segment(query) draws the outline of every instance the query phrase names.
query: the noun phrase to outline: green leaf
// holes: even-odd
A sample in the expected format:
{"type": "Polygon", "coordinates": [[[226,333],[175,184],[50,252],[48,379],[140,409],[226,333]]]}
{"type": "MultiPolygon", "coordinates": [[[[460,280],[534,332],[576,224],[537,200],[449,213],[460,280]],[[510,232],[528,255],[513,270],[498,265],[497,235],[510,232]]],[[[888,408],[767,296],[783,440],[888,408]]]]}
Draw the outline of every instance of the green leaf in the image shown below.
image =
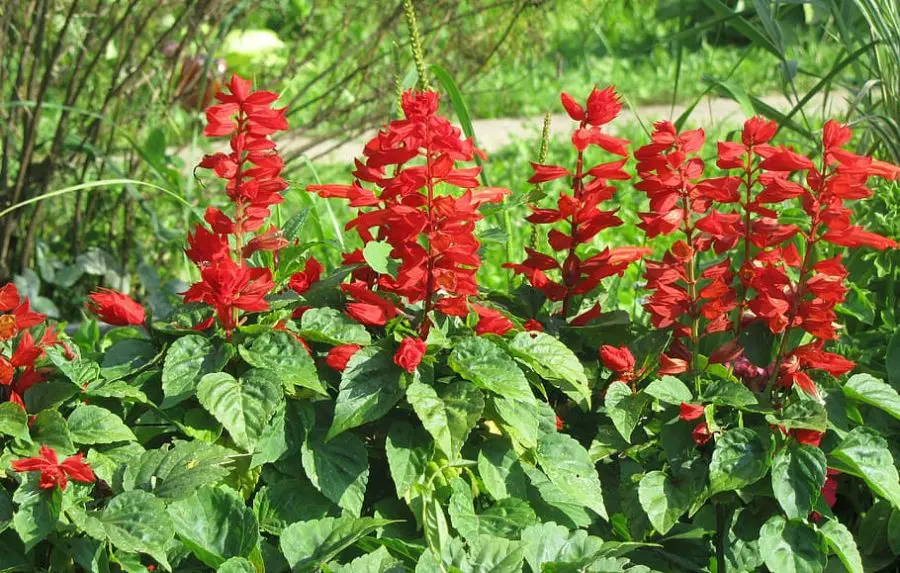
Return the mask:
{"type": "Polygon", "coordinates": [[[618,381],[611,383],[606,392],[605,405],[607,414],[618,431],[627,442],[631,443],[631,436],[641,417],[643,410],[647,403],[646,394],[634,394],[627,384],[618,381]]]}
{"type": "Polygon", "coordinates": [[[593,514],[587,511],[584,505],[550,481],[539,469],[524,463],[521,467],[529,479],[528,501],[535,510],[541,521],[555,521],[573,529],[586,527],[593,522],[593,514]]]}
{"type": "Polygon", "coordinates": [[[162,389],[165,396],[161,407],[168,408],[177,404],[195,393],[201,378],[207,374],[218,372],[225,366],[233,351],[231,346],[222,346],[215,348],[211,340],[198,334],[189,334],[176,339],[168,349],[163,365],[162,378],[162,389]]]}
{"type": "Polygon", "coordinates": [[[856,374],[850,378],[843,387],[844,394],[849,398],[883,410],[896,418],[900,420],[900,394],[890,385],[867,374],[856,374]]]}
{"type": "Polygon", "coordinates": [[[352,357],[342,375],[340,386],[334,409],[334,419],[326,437],[329,440],[347,430],[381,418],[403,397],[407,380],[405,373],[393,363],[393,353],[388,349],[377,346],[370,346],[357,351],[352,357]]]}
{"type": "Polygon", "coordinates": [[[586,451],[575,439],[565,434],[551,433],[540,438],[536,452],[536,459],[549,480],[565,494],[602,517],[608,519],[603,499],[602,487],[597,472],[586,451]]]}
{"type": "Polygon", "coordinates": [[[699,401],[703,403],[710,403],[722,406],[730,406],[741,409],[759,404],[756,397],[749,389],[739,383],[719,379],[715,379],[710,381],[706,381],[705,386],[699,401]]]}
{"type": "Polygon", "coordinates": [[[264,486],[256,493],[253,503],[253,509],[259,523],[260,529],[271,534],[280,535],[284,528],[295,522],[323,518],[336,511],[336,506],[316,489],[307,478],[291,478],[279,479],[264,486]]]}
{"type": "Polygon", "coordinates": [[[52,410],[44,410],[37,414],[30,426],[31,437],[31,441],[37,444],[45,444],[53,448],[60,455],[66,455],[74,453],[75,449],[69,431],[66,421],[59,412],[52,410]]]}
{"type": "Polygon", "coordinates": [[[135,441],[136,438],[133,433],[117,415],[103,408],[92,405],[79,405],[70,415],[68,419],[68,426],[73,442],[80,444],[102,444],[125,441],[135,441]]]}
{"type": "Polygon", "coordinates": [[[339,518],[327,517],[322,519],[295,523],[285,529],[280,537],[280,547],[290,566],[292,572],[314,571],[333,559],[342,551],[363,537],[392,522],[391,521],[366,517],[358,518],[345,516],[339,518]]]}
{"type": "Polygon", "coordinates": [[[196,441],[189,442],[177,441],[174,445],[165,444],[157,449],[147,450],[136,459],[127,463],[123,475],[123,485],[126,490],[142,489],[148,491],[161,498],[172,500],[182,499],[191,495],[200,487],[218,482],[230,473],[230,469],[224,466],[230,462],[230,451],[220,446],[196,441]]]}
{"type": "Polygon", "coordinates": [[[481,388],[509,399],[516,399],[528,402],[534,402],[534,396],[524,374],[514,360],[499,346],[486,338],[478,337],[470,337],[462,340],[455,345],[449,357],[448,365],[462,377],[474,383],[481,388]]]}
{"type": "Polygon", "coordinates": [[[195,492],[192,496],[173,503],[168,508],[178,537],[197,558],[210,567],[218,567],[231,557],[248,557],[257,545],[259,530],[257,522],[252,510],[244,504],[243,499],[235,491],[224,488],[205,487],[195,492]]]}
{"type": "Polygon", "coordinates": [[[835,519],[827,521],[824,525],[820,526],[819,530],[824,537],[829,547],[838,557],[846,569],[850,573],[865,573],[864,565],[852,533],[841,523],[835,519]]]}
{"type": "Polygon", "coordinates": [[[117,342],[104,353],[101,368],[101,375],[108,380],[115,380],[120,379],[145,366],[151,362],[157,354],[157,350],[151,342],[139,339],[127,338],[117,342]]]}
{"type": "Polygon", "coordinates": [[[527,497],[527,478],[515,451],[507,440],[502,438],[493,438],[484,442],[480,448],[477,461],[479,474],[482,479],[484,487],[491,496],[497,500],[513,497],[523,499],[527,497]]]}
{"type": "Polygon", "coordinates": [[[891,503],[894,508],[900,508],[900,482],[897,469],[887,443],[875,430],[864,427],[857,427],[850,431],[837,448],[829,454],[832,462],[829,466],[863,479],[871,490],[891,503]]]}
{"type": "Polygon", "coordinates": [[[498,502],[480,513],[475,512],[473,493],[470,486],[460,478],[454,478],[450,483],[452,492],[448,508],[448,513],[455,529],[471,543],[475,541],[481,535],[489,535],[514,539],[518,538],[523,528],[534,523],[537,519],[534,512],[524,500],[512,498],[507,498],[498,502]]]}
{"type": "Polygon", "coordinates": [[[792,442],[777,453],[774,460],[771,475],[774,495],[789,519],[804,519],[813,511],[826,477],[827,463],[825,455],[818,447],[792,442]]]}
{"type": "Polygon", "coordinates": [[[804,429],[825,432],[828,424],[827,412],[824,406],[817,401],[806,399],[791,402],[776,414],[767,415],[766,419],[770,424],[782,426],[785,430],[796,429],[804,429]]]}
{"type": "Polygon", "coordinates": [[[416,381],[407,388],[406,396],[423,425],[432,437],[440,450],[451,460],[455,460],[470,431],[482,414],[484,407],[484,401],[480,391],[468,382],[456,382],[444,387],[441,396],[432,386],[416,381]]]}
{"type": "Polygon", "coordinates": [[[638,492],[639,501],[654,528],[661,534],[665,535],[690,508],[694,501],[695,493],[693,489],[686,484],[673,482],[663,471],[651,471],[643,476],[640,481],[638,492]]]}
{"type": "Polygon", "coordinates": [[[171,519],[162,500],[144,491],[136,490],[123,493],[113,498],[104,510],[95,515],[101,522],[109,540],[115,547],[124,551],[138,553],[146,553],[169,569],[166,554],[166,546],[174,538],[175,530],[171,519]]]}
{"type": "Polygon", "coordinates": [[[766,446],[760,436],[755,431],[748,428],[736,428],[726,432],[717,440],[710,464],[710,487],[712,493],[734,490],[750,485],[765,476],[769,468],[769,453],[766,446]]]}
{"type": "Polygon", "coordinates": [[[826,547],[820,534],[802,521],[788,521],[780,515],[775,515],[764,524],[760,531],[759,548],[769,570],[781,573],[821,573],[824,569],[826,562],[826,547]]]}
{"type": "Polygon", "coordinates": [[[684,402],[688,403],[692,401],[693,395],[686,385],[678,379],[672,376],[663,376],[663,377],[650,383],[644,390],[644,392],[660,401],[668,404],[679,405],[684,402]]]}
{"type": "Polygon", "coordinates": [[[124,380],[119,380],[109,381],[101,380],[90,384],[84,388],[83,393],[85,397],[92,398],[113,398],[129,402],[136,402],[146,404],[150,404],[149,400],[144,392],[130,383],[124,380]]]}
{"type": "Polygon", "coordinates": [[[17,404],[10,402],[0,403],[0,434],[7,435],[21,440],[30,441],[31,439],[27,422],[27,415],[25,410],[17,404]]]}
{"type": "Polygon", "coordinates": [[[402,573],[407,570],[398,559],[392,556],[386,547],[382,546],[373,552],[359,557],[347,564],[341,565],[331,566],[333,573],[402,573]]]}
{"type": "Polygon", "coordinates": [[[96,362],[77,357],[72,360],[68,360],[60,348],[53,346],[48,346],[45,350],[46,355],[61,373],[73,383],[79,387],[96,380],[100,377],[100,367],[96,362]]]}
{"type": "Polygon", "coordinates": [[[355,435],[344,433],[324,443],[320,433],[314,433],[302,446],[302,465],[311,482],[327,497],[355,516],[360,514],[369,474],[368,453],[366,447],[355,435]]]}
{"type": "Polygon", "coordinates": [[[490,404],[496,412],[505,431],[516,442],[526,448],[532,448],[536,447],[540,432],[540,422],[537,404],[534,400],[524,401],[499,397],[491,397],[490,404]]]}
{"type": "Polygon", "coordinates": [[[895,388],[900,387],[900,328],[897,328],[891,337],[887,349],[885,361],[888,378],[889,383],[895,388]]]}
{"type": "Polygon", "coordinates": [[[233,557],[222,563],[217,570],[217,573],[257,573],[256,568],[246,559],[242,557],[233,557]]]}
{"type": "Polygon", "coordinates": [[[21,484],[15,493],[14,500],[20,505],[13,517],[13,526],[25,547],[25,551],[30,551],[33,547],[45,539],[48,535],[56,530],[56,526],[60,516],[62,505],[62,492],[57,488],[46,490],[37,487],[37,473],[21,484]]]}
{"type": "Polygon", "coordinates": [[[521,542],[491,536],[483,535],[474,542],[470,556],[473,573],[521,573],[525,547],[521,542]]]}
{"type": "Polygon", "coordinates": [[[301,329],[300,336],[306,340],[334,345],[355,344],[362,346],[368,346],[371,342],[371,337],[365,327],[350,318],[336,309],[328,308],[314,308],[305,312],[301,319],[301,329]]]}
{"type": "Polygon", "coordinates": [[[583,366],[575,354],[558,339],[544,332],[521,332],[515,336],[508,346],[511,354],[526,364],[540,376],[561,390],[586,411],[590,410],[591,402],[591,392],[583,366]]]}
{"type": "Polygon", "coordinates": [[[203,376],[198,387],[197,396],[202,406],[216,418],[226,428],[236,445],[247,451],[252,451],[282,398],[282,390],[280,385],[272,381],[271,375],[262,370],[250,370],[239,380],[226,373],[213,373],[203,376]]]}
{"type": "Polygon", "coordinates": [[[380,274],[386,274],[392,276],[396,276],[396,271],[399,265],[397,261],[391,259],[390,254],[393,248],[387,241],[369,241],[363,249],[363,255],[364,259],[373,270],[380,274]]]}
{"type": "Polygon", "coordinates": [[[249,347],[239,346],[239,352],[242,358],[251,366],[272,371],[281,379],[288,389],[299,386],[327,396],[327,390],[320,381],[312,358],[303,346],[290,333],[281,331],[270,331],[257,336],[249,347]]]}
{"type": "Polygon", "coordinates": [[[566,563],[579,561],[590,557],[599,551],[603,544],[603,540],[597,537],[589,536],[587,532],[583,530],[571,531],[565,527],[552,522],[530,525],[522,532],[521,539],[525,546],[525,560],[534,572],[542,571],[543,564],[557,562],[566,563]]]}
{"type": "Polygon", "coordinates": [[[389,468],[398,498],[406,498],[414,484],[418,482],[425,474],[427,466],[432,456],[432,446],[422,432],[413,428],[409,423],[401,420],[393,423],[387,435],[385,447],[389,468]]]}

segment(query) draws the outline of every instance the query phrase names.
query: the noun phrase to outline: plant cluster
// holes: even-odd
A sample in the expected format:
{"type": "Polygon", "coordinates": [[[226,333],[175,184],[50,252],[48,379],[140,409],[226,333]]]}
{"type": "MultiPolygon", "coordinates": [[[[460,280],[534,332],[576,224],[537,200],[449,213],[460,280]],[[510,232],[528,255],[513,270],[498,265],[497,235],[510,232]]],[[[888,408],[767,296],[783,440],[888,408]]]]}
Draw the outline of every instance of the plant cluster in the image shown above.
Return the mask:
{"type": "Polygon", "coordinates": [[[854,224],[850,201],[868,198],[870,177],[897,179],[898,167],[846,151],[850,129],[829,121],[815,158],[773,144],[778,126],[758,118],[748,119],[738,141],[719,141],[715,175],[700,157],[705,133],[658,122],[648,144],[632,152],[608,127],[622,109],[614,89],[593,90],[583,104],[565,93],[561,101],[573,123],[574,168],[534,162],[530,183],[566,182],[530,196],[529,222],[547,229],[509,270],[526,281],[506,294],[479,289],[478,222],[511,191],[481,185],[476,144],[440,113],[437,92],[413,89],[402,94],[402,115],[374,135],[355,164],[352,184],[311,184],[308,192],[344,200],[357,211],[345,228],[359,235],[363,247],[343,254],[343,266],[325,270],[299,239],[310,212],[297,213],[279,229],[269,215],[287,187],[272,135],[288,128],[278,97],[234,76],[207,112],[206,136],[228,139],[229,150],[204,157],[200,165],[222,182],[229,208],[210,208],[188,238],[185,254],[200,274],[169,316],[154,316],[121,292],[102,290],[92,294],[87,310],[113,329],[88,320],[68,336],[35,312],[12,284],[0,289],[0,380],[6,401],[0,405],[2,569],[70,571],[370,572],[667,571],[869,571],[892,566],[900,553],[900,482],[890,443],[897,436],[900,401],[896,388],[863,372],[844,379],[856,366],[833,347],[842,335],[836,314],[848,295],[842,258],[848,248],[892,249],[896,242],[854,224]],[[634,187],[649,198],[640,226],[648,236],[674,235],[659,260],[650,246],[607,249],[597,237],[621,224],[614,197],[634,187]],[[646,326],[603,302],[604,285],[638,262],[644,266],[646,326]]]}

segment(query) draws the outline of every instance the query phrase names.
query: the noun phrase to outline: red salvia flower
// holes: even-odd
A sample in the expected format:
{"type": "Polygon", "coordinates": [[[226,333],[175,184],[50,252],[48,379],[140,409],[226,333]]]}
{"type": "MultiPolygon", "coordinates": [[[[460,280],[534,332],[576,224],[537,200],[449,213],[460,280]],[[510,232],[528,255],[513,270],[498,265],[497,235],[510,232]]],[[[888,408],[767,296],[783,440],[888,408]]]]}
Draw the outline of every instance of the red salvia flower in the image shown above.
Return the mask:
{"type": "Polygon", "coordinates": [[[553,225],[547,235],[550,247],[561,255],[562,263],[555,257],[527,248],[527,258],[521,263],[508,263],[504,266],[525,277],[532,286],[542,292],[550,301],[561,302],[561,315],[568,320],[574,298],[591,293],[605,277],[623,273],[629,264],[651,251],[647,249],[632,247],[603,250],[588,257],[579,254],[579,246],[593,243],[600,231],[623,224],[614,210],[601,210],[600,205],[614,196],[615,188],[607,184],[611,180],[629,180],[631,176],[622,169],[626,160],[620,159],[588,167],[584,166],[584,150],[591,146],[596,146],[620,157],[627,156],[627,142],[604,133],[602,128],[619,114],[622,105],[612,87],[601,90],[593,89],[584,108],[566,93],[561,96],[562,104],[571,118],[580,123],[571,137],[576,153],[576,168],[574,173],[562,166],[531,163],[534,173],[528,183],[541,183],[571,177],[571,194],[561,193],[555,208],[540,208],[534,205],[529,206],[532,212],[528,219],[532,224],[553,225]]]}
{"type": "Polygon", "coordinates": [[[704,415],[705,409],[703,405],[686,403],[682,402],[680,405],[680,420],[689,421],[697,419],[704,415]]]}
{"type": "MultiPolygon", "coordinates": [[[[350,185],[312,185],[307,188],[323,197],[341,197],[360,210],[357,216],[347,224],[347,229],[355,229],[365,243],[376,240],[391,245],[390,257],[399,262],[395,274],[379,274],[367,266],[360,250],[345,256],[345,262],[364,265],[353,272],[353,281],[364,283],[378,300],[387,300],[374,292],[394,294],[409,304],[424,303],[420,331],[424,338],[430,327],[430,314],[433,310],[455,316],[466,316],[468,299],[478,293],[475,275],[481,263],[478,253],[479,243],[474,234],[475,224],[482,217],[478,210],[483,204],[501,201],[509,190],[479,187],[480,167],[458,167],[456,163],[472,161],[478,152],[471,140],[463,139],[461,130],[437,113],[439,101],[436,92],[411,90],[404,93],[402,99],[403,118],[391,122],[365,145],[364,160],[356,162],[355,181],[350,185]],[[463,191],[460,195],[438,191],[454,187],[463,191]],[[363,184],[378,188],[374,192],[363,184]]],[[[348,314],[366,324],[380,326],[397,313],[392,303],[388,306],[367,298],[357,286],[354,292],[347,291],[358,301],[348,304],[348,314]]]]}
{"type": "Polygon", "coordinates": [[[248,312],[258,312],[266,310],[270,307],[264,297],[275,287],[269,269],[245,266],[235,263],[229,259],[225,259],[201,270],[202,280],[189,288],[184,294],[184,302],[202,302],[214,308],[221,324],[229,332],[238,326],[237,310],[248,312]]]}
{"type": "Polygon", "coordinates": [[[37,325],[45,320],[46,316],[31,309],[28,299],[20,296],[15,284],[7,283],[0,290],[0,327],[0,342],[8,340],[24,330],[37,325]]]}
{"type": "Polygon", "coordinates": [[[90,466],[83,461],[84,456],[80,453],[69,457],[60,463],[55,451],[47,445],[42,445],[38,456],[20,460],[13,461],[11,465],[15,472],[30,472],[39,471],[41,475],[38,486],[43,489],[53,489],[58,486],[63,492],[67,487],[69,479],[83,483],[94,483],[96,478],[90,466]]]}
{"type": "Polygon", "coordinates": [[[476,334],[480,336],[487,334],[493,334],[503,336],[515,327],[511,321],[498,310],[478,305],[472,305],[478,317],[478,321],[475,327],[476,334]]]}
{"type": "Polygon", "coordinates": [[[599,355],[602,362],[606,368],[616,373],[617,380],[625,382],[632,382],[639,376],[635,370],[636,362],[634,357],[630,350],[625,346],[616,347],[609,345],[603,345],[599,350],[599,355]]]}
{"type": "Polygon", "coordinates": [[[415,372],[422,360],[427,350],[426,343],[418,338],[406,337],[402,341],[393,358],[395,364],[409,373],[415,372]]]}
{"type": "Polygon", "coordinates": [[[88,310],[99,317],[102,321],[115,326],[140,325],[144,323],[146,318],[144,307],[125,294],[114,290],[102,288],[90,295],[86,306],[88,310]]]}
{"type": "Polygon", "coordinates": [[[697,424],[692,431],[691,436],[696,445],[702,446],[709,442],[712,437],[706,422],[702,422],[697,424]]]}
{"type": "Polygon", "coordinates": [[[361,346],[353,344],[333,346],[328,353],[325,361],[328,366],[337,371],[342,372],[345,370],[349,361],[355,353],[361,349],[361,346]]]}

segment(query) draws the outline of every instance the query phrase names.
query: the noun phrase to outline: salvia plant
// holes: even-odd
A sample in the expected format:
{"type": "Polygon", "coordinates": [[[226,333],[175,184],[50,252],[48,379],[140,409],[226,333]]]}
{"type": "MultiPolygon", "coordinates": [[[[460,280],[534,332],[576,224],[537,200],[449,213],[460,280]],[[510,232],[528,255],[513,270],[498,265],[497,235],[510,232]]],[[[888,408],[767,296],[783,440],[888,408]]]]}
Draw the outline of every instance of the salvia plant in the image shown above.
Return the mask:
{"type": "Polygon", "coordinates": [[[750,118],[736,140],[719,142],[714,161],[704,160],[705,133],[658,122],[648,142],[634,151],[609,129],[622,107],[613,88],[592,90],[583,103],[564,93],[561,104],[574,123],[570,165],[532,164],[529,224],[537,226],[531,248],[505,265],[519,281],[508,293],[485,292],[476,280],[482,263],[477,230],[486,208],[501,209],[510,190],[481,186],[478,148],[441,113],[438,93],[413,89],[402,94],[402,115],[372,136],[354,165],[352,184],[312,184],[308,192],[346,201],[354,213],[345,230],[360,239],[338,269],[324,269],[302,238],[307,212],[295,214],[279,229],[270,216],[288,188],[272,135],[288,128],[278,97],[234,76],[207,111],[206,136],[227,139],[227,150],[204,157],[196,177],[227,195],[226,208],[211,208],[187,238],[186,257],[196,266],[195,281],[169,316],[153,316],[124,293],[99,289],[87,302],[92,318],[67,335],[35,311],[12,284],[0,288],[0,432],[3,436],[0,569],[12,571],[428,572],[873,571],[895,566],[900,549],[900,483],[894,458],[900,402],[896,388],[856,368],[833,347],[842,335],[837,313],[848,292],[842,259],[848,249],[894,249],[896,243],[854,224],[851,202],[871,196],[870,178],[897,179],[898,167],[847,151],[850,129],[830,120],[811,156],[775,144],[776,124],[750,118]],[[637,193],[648,196],[639,222],[649,241],[632,247],[607,248],[602,239],[620,225],[616,196],[637,193]],[[643,310],[632,322],[605,293],[610,280],[643,292],[643,310]]]}

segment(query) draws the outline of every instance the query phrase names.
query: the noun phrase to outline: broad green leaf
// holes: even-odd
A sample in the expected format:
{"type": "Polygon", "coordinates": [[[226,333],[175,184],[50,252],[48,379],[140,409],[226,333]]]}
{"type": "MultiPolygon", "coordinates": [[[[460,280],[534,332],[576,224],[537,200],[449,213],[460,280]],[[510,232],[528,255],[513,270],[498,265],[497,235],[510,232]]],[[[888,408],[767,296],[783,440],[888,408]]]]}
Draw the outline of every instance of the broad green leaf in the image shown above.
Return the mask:
{"type": "Polygon", "coordinates": [[[574,562],[590,557],[600,550],[603,544],[602,539],[588,535],[587,531],[581,530],[571,531],[564,527],[551,522],[530,525],[522,532],[521,540],[525,546],[524,558],[533,572],[540,572],[544,563],[563,562],[563,563],[574,562]]]}
{"type": "Polygon", "coordinates": [[[80,444],[102,444],[126,441],[135,441],[136,438],[133,433],[117,415],[103,408],[92,405],[80,405],[69,415],[68,422],[69,431],[74,442],[80,444]]]}
{"type": "Polygon", "coordinates": [[[405,498],[414,484],[425,475],[426,467],[432,456],[432,446],[422,432],[413,428],[409,423],[401,420],[392,424],[387,436],[385,447],[389,468],[398,498],[405,498]]]}
{"type": "Polygon", "coordinates": [[[896,328],[889,342],[885,358],[886,370],[888,374],[888,380],[894,388],[900,387],[900,328],[896,328]]]}
{"type": "Polygon", "coordinates": [[[100,520],[110,542],[117,548],[124,551],[138,553],[146,553],[169,569],[165,548],[174,537],[175,532],[173,523],[162,500],[144,491],[137,490],[125,492],[114,497],[103,511],[97,513],[96,517],[100,520]]]}
{"type": "Polygon", "coordinates": [[[281,385],[273,381],[270,374],[263,370],[250,370],[239,380],[226,373],[214,373],[205,375],[201,380],[197,392],[197,396],[202,406],[216,418],[226,429],[231,437],[238,446],[247,451],[252,451],[282,398],[281,385]]]}
{"type": "Polygon", "coordinates": [[[253,339],[249,347],[239,346],[239,352],[242,358],[249,364],[254,367],[273,371],[288,389],[297,386],[309,389],[326,396],[328,391],[320,381],[312,358],[303,346],[290,333],[281,331],[269,331],[262,334],[253,339]]]}
{"type": "Polygon", "coordinates": [[[7,435],[21,440],[30,441],[31,439],[27,422],[27,415],[25,410],[20,406],[12,402],[0,403],[0,434],[7,435]]]}
{"type": "Polygon", "coordinates": [[[759,404],[757,398],[750,390],[740,383],[719,379],[715,379],[710,381],[706,381],[700,400],[701,402],[724,406],[730,406],[741,409],[759,404]]]}
{"type": "Polygon", "coordinates": [[[540,439],[536,452],[537,461],[550,481],[566,494],[605,519],[608,519],[603,499],[602,487],[595,468],[586,451],[574,438],[562,433],[544,434],[540,439]]]}
{"type": "Polygon", "coordinates": [[[822,404],[813,400],[790,401],[779,413],[766,415],[766,420],[771,424],[781,426],[787,430],[794,429],[804,429],[824,432],[827,428],[828,423],[827,412],[822,404]]]}
{"type": "Polygon", "coordinates": [[[477,461],[479,474],[487,491],[494,499],[499,500],[511,497],[523,499],[527,498],[527,478],[515,451],[507,440],[499,437],[489,439],[483,443],[479,452],[477,461]]]}
{"type": "Polygon", "coordinates": [[[334,419],[326,437],[329,440],[347,430],[381,418],[402,398],[409,377],[393,361],[392,351],[378,346],[370,346],[357,351],[352,357],[342,375],[340,387],[334,409],[334,419]]]}
{"type": "Polygon", "coordinates": [[[217,573],[257,573],[256,569],[250,561],[242,557],[233,557],[222,563],[217,570],[217,573]]]}
{"type": "Polygon", "coordinates": [[[640,419],[647,402],[647,397],[643,394],[634,394],[629,386],[622,382],[613,382],[607,389],[605,401],[606,412],[616,428],[625,440],[630,443],[632,434],[640,419]]]}
{"type": "Polygon", "coordinates": [[[74,453],[75,449],[66,421],[59,412],[52,410],[44,410],[37,414],[30,425],[31,441],[35,444],[45,444],[53,448],[60,455],[68,455],[74,453]]]}
{"type": "Polygon", "coordinates": [[[364,259],[372,269],[381,274],[395,276],[398,265],[396,260],[391,259],[390,254],[393,248],[387,241],[369,241],[363,249],[363,255],[364,259]]]}
{"type": "Polygon", "coordinates": [[[109,381],[101,380],[90,384],[84,388],[83,393],[85,397],[92,398],[112,398],[122,400],[127,402],[131,401],[146,404],[150,403],[145,393],[137,387],[125,380],[119,380],[109,381]]]}
{"type": "Polygon", "coordinates": [[[857,427],[850,431],[840,445],[829,454],[831,461],[829,466],[863,479],[871,490],[891,503],[895,509],[900,509],[900,481],[895,463],[886,441],[875,430],[864,427],[857,427]]]}
{"type": "Polygon", "coordinates": [[[55,530],[60,516],[62,505],[62,492],[57,488],[46,490],[37,487],[38,478],[36,473],[21,484],[14,495],[14,501],[20,505],[13,516],[13,526],[25,547],[25,551],[29,551],[55,530]]]}
{"type": "Polygon", "coordinates": [[[748,508],[738,509],[733,512],[728,521],[725,548],[725,555],[727,571],[744,571],[748,572],[755,571],[764,564],[763,558],[759,550],[759,532],[766,518],[765,514],[759,515],[748,508]]]}
{"type": "Polygon", "coordinates": [[[116,380],[124,377],[152,362],[157,353],[157,349],[151,342],[138,339],[126,338],[117,342],[104,352],[101,368],[101,375],[108,380],[116,380]]]}
{"type": "Polygon", "coordinates": [[[887,535],[890,548],[894,555],[900,555],[900,510],[893,510],[888,520],[887,535]]]}
{"type": "Polygon", "coordinates": [[[63,352],[59,347],[53,346],[49,346],[44,350],[47,356],[60,372],[74,384],[80,388],[85,384],[95,381],[100,377],[100,367],[96,362],[79,357],[72,360],[68,360],[63,352]]]}
{"type": "Polygon", "coordinates": [[[14,507],[11,498],[4,488],[0,493],[0,532],[5,531],[13,519],[14,507]]]}
{"type": "Polygon", "coordinates": [[[499,346],[486,338],[478,337],[470,337],[458,342],[453,348],[448,361],[449,366],[463,378],[472,382],[481,388],[509,399],[516,399],[528,402],[534,402],[534,395],[524,374],[514,360],[499,346]]]}
{"type": "Polygon", "coordinates": [[[365,347],[371,343],[371,337],[365,327],[339,311],[331,308],[314,308],[305,312],[301,319],[301,329],[300,336],[306,340],[334,345],[355,344],[365,347]]]}
{"type": "Polygon", "coordinates": [[[476,513],[471,487],[461,478],[454,478],[450,483],[452,493],[448,508],[448,512],[451,522],[458,532],[471,543],[475,541],[480,535],[489,535],[514,539],[518,538],[523,528],[534,523],[536,519],[535,513],[524,500],[513,498],[507,498],[498,502],[480,513],[476,513]]]}
{"type": "Polygon", "coordinates": [[[532,399],[528,401],[519,400],[502,397],[491,397],[490,404],[499,417],[505,431],[518,443],[527,448],[535,448],[540,434],[540,420],[536,402],[532,399]]]}
{"type": "Polygon", "coordinates": [[[331,566],[333,573],[402,573],[408,570],[402,565],[400,560],[392,556],[386,547],[382,546],[373,552],[359,557],[349,563],[341,565],[331,566]]]}
{"type": "Polygon", "coordinates": [[[849,573],[865,573],[864,565],[852,533],[841,523],[835,519],[826,521],[819,529],[831,550],[836,554],[849,573]]]}
{"type": "Polygon", "coordinates": [[[196,441],[189,442],[177,441],[174,445],[166,444],[157,449],[148,450],[132,461],[126,463],[123,478],[123,485],[126,490],[142,489],[150,492],[158,497],[170,500],[182,499],[191,495],[201,486],[216,483],[229,474],[230,470],[226,465],[230,462],[231,452],[223,447],[196,441]]]}
{"type": "Polygon", "coordinates": [[[593,462],[597,462],[610,456],[611,454],[623,451],[629,447],[629,445],[614,426],[607,424],[597,426],[597,435],[592,441],[589,448],[589,454],[593,462]]]}
{"type": "Polygon", "coordinates": [[[261,530],[279,536],[283,529],[292,523],[322,518],[339,512],[334,504],[320,493],[307,478],[286,477],[269,483],[261,488],[254,497],[253,508],[261,530]]]}
{"type": "Polygon", "coordinates": [[[346,516],[338,518],[328,517],[317,520],[294,523],[283,531],[280,540],[280,547],[293,572],[316,571],[322,565],[332,560],[342,551],[363,537],[392,522],[368,517],[360,518],[346,516]]]}
{"type": "Polygon", "coordinates": [[[755,431],[748,428],[736,428],[726,432],[717,440],[710,464],[710,486],[712,493],[739,489],[755,482],[765,476],[769,468],[769,452],[761,437],[755,431]]]}
{"type": "Polygon", "coordinates": [[[212,340],[197,334],[189,334],[175,340],[168,349],[163,365],[162,378],[162,388],[164,395],[162,407],[167,408],[177,404],[194,394],[202,377],[207,374],[218,372],[225,366],[233,351],[231,346],[214,347],[212,340]]]}
{"type": "Polygon", "coordinates": [[[588,512],[583,504],[550,481],[544,473],[532,466],[523,463],[522,468],[529,480],[528,501],[535,510],[541,521],[555,521],[572,529],[588,527],[593,521],[592,513],[588,512]]]}
{"type": "Polygon", "coordinates": [[[818,447],[792,442],[776,453],[771,472],[772,486],[775,496],[788,518],[793,519],[805,519],[813,510],[821,489],[825,482],[827,466],[825,454],[818,447]]]}
{"type": "Polygon", "coordinates": [[[358,516],[361,511],[369,475],[368,453],[366,447],[355,435],[346,433],[324,442],[320,433],[314,433],[302,446],[302,465],[310,481],[328,498],[347,510],[351,515],[358,516]]]}
{"type": "Polygon", "coordinates": [[[638,494],[640,503],[654,528],[661,534],[665,535],[690,508],[694,500],[695,493],[690,484],[678,483],[660,471],[651,471],[642,477],[639,485],[638,494]]]}
{"type": "Polygon", "coordinates": [[[481,392],[469,382],[455,382],[443,387],[440,396],[433,386],[417,381],[407,387],[406,396],[423,425],[433,438],[437,446],[451,460],[456,458],[470,431],[482,414],[484,407],[484,402],[481,392]]]}
{"type": "Polygon", "coordinates": [[[511,354],[526,364],[540,376],[561,390],[587,412],[591,408],[591,394],[584,368],[576,355],[557,338],[542,332],[521,332],[515,336],[509,344],[511,354]]]}
{"type": "Polygon", "coordinates": [[[524,556],[525,546],[522,542],[487,535],[483,535],[474,542],[470,555],[473,573],[517,573],[521,572],[524,556]]]}
{"type": "Polygon", "coordinates": [[[867,374],[858,374],[851,377],[843,387],[844,394],[849,398],[883,410],[896,418],[900,420],[900,394],[890,385],[867,374]]]}
{"type": "Polygon", "coordinates": [[[660,401],[668,404],[679,405],[683,402],[692,402],[693,396],[689,388],[682,382],[678,379],[672,376],[664,376],[661,378],[653,381],[645,388],[644,392],[660,401]]]}
{"type": "Polygon", "coordinates": [[[759,547],[766,565],[770,571],[782,573],[820,573],[824,570],[827,552],[821,534],[804,522],[795,520],[789,521],[779,515],[775,515],[766,522],[760,531],[759,547]]]}
{"type": "Polygon", "coordinates": [[[253,512],[244,502],[237,492],[224,488],[204,487],[195,492],[192,496],[172,503],[168,508],[178,537],[197,558],[210,567],[218,567],[232,557],[248,557],[256,546],[259,535],[259,528],[253,512]]]}

